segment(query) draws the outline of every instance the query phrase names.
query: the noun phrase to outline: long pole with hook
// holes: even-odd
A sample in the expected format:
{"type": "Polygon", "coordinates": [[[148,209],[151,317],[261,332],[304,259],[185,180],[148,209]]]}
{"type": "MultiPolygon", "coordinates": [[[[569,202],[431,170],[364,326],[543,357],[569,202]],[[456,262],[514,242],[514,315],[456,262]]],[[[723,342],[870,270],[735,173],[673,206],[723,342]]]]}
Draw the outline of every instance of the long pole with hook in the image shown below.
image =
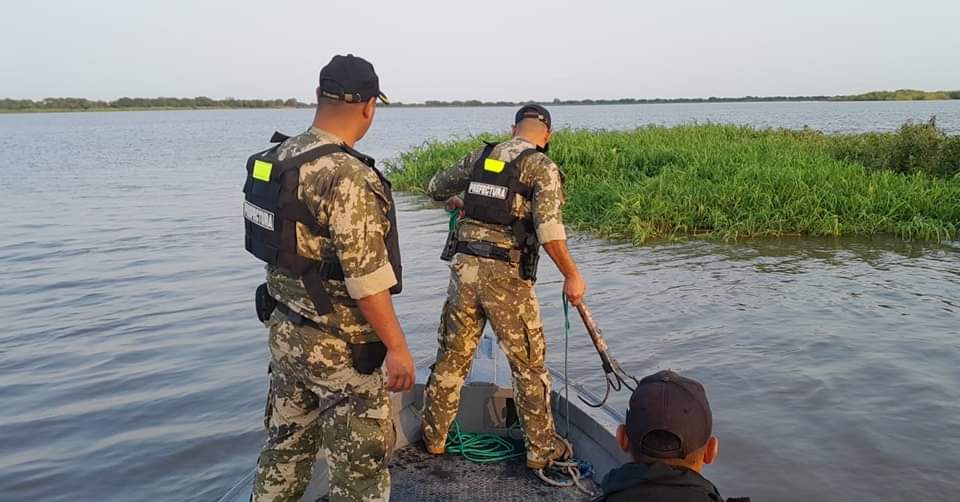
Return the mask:
{"type": "Polygon", "coordinates": [[[611,390],[619,391],[624,387],[632,391],[639,382],[635,377],[626,373],[615,359],[608,353],[608,347],[600,329],[585,303],[580,302],[576,307],[582,319],[586,329],[600,357],[607,384],[604,396],[599,403],[590,403],[581,396],[577,397],[588,406],[598,408],[604,405],[608,398],[611,390]],[[628,381],[632,379],[633,385],[628,381]]]}

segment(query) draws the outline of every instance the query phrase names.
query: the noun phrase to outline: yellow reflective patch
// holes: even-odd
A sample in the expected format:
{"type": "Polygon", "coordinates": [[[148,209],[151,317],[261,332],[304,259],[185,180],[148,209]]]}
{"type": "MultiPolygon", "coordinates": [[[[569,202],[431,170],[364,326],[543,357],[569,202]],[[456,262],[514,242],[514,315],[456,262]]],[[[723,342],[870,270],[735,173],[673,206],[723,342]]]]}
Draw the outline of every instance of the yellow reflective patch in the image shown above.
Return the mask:
{"type": "Polygon", "coordinates": [[[253,178],[266,182],[270,182],[270,177],[273,167],[271,163],[259,160],[255,160],[254,163],[252,175],[253,178]]]}
{"type": "Polygon", "coordinates": [[[489,172],[498,173],[502,172],[504,168],[506,163],[504,161],[493,159],[487,158],[484,162],[484,170],[489,172]]]}

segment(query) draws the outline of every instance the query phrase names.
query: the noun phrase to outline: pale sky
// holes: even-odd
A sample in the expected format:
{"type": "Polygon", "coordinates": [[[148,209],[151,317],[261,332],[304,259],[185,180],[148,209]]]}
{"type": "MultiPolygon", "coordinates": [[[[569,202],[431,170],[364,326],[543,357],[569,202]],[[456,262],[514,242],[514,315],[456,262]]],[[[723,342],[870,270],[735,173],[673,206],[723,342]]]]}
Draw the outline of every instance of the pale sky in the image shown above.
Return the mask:
{"type": "Polygon", "coordinates": [[[960,89],[960,1],[772,0],[587,1],[427,1],[185,0],[7,0],[0,8],[0,97],[31,98],[70,96],[104,99],[133,96],[288,98],[312,101],[318,71],[334,54],[350,52],[371,60],[380,76],[383,90],[395,101],[471,99],[492,100],[847,94],[895,88],[960,89]]]}

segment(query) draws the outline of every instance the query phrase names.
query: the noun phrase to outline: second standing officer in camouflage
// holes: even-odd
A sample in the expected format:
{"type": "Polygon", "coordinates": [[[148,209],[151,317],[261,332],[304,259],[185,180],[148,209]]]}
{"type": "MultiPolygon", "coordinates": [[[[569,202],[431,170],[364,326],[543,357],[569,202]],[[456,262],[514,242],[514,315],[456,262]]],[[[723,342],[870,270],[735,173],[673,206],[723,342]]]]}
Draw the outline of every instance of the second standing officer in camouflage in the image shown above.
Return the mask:
{"type": "Polygon", "coordinates": [[[388,501],[390,478],[386,463],[395,438],[388,392],[408,390],[415,382],[414,364],[393,308],[390,292],[399,292],[401,276],[395,212],[389,184],[374,167],[373,160],[352,149],[372,124],[378,97],[385,100],[372,65],[358,56],[335,56],[320,72],[317,111],[311,128],[292,138],[274,135],[281,144],[252,156],[248,162],[244,210],[247,250],[267,262],[267,282],[257,290],[258,314],[268,327],[272,370],[265,422],[268,438],[259,458],[253,497],[255,501],[299,501],[309,482],[316,454],[322,449],[329,465],[330,501],[388,501]],[[380,365],[386,362],[386,382],[380,365]]]}
{"type": "Polygon", "coordinates": [[[435,200],[447,200],[448,209],[461,208],[465,214],[447,242],[444,257],[452,260],[448,297],[442,312],[437,359],[425,389],[425,406],[422,425],[427,450],[434,454],[443,453],[448,430],[458,411],[461,389],[485,324],[489,320],[510,363],[513,376],[516,402],[526,438],[528,468],[539,469],[573,454],[556,434],[549,400],[551,383],[545,365],[545,343],[538,303],[533,289],[540,243],[565,277],[563,291],[573,304],[578,304],[587,287],[568,252],[561,210],[564,201],[561,170],[545,155],[552,133],[550,114],[539,105],[527,105],[517,111],[512,140],[476,150],[452,167],[433,176],[427,191],[435,200]]]}

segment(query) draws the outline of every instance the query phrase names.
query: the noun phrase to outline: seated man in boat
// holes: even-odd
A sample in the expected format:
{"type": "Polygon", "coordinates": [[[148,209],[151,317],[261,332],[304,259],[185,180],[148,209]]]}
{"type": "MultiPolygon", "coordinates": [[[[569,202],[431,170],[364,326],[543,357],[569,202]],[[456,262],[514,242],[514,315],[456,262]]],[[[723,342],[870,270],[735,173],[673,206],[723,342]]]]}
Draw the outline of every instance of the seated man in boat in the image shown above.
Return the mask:
{"type": "MultiPolygon", "coordinates": [[[[611,471],[605,476],[601,485],[603,493],[595,502],[655,501],[672,502],[722,502],[723,500],[715,486],[701,475],[704,465],[713,463],[718,455],[718,439],[712,435],[712,414],[703,386],[668,369],[643,378],[631,396],[625,422],[617,428],[617,439],[620,447],[632,457],[634,461],[611,471]]],[[[728,501],[750,501],[747,497],[728,501]]]]}
{"type": "Polygon", "coordinates": [[[451,278],[441,318],[437,359],[426,386],[422,428],[427,451],[434,454],[443,454],[448,431],[458,411],[461,390],[485,324],[489,321],[510,364],[516,392],[516,402],[527,445],[527,467],[540,470],[555,461],[568,459],[572,449],[556,434],[550,403],[550,382],[545,363],[545,342],[538,302],[533,289],[541,244],[565,278],[563,291],[575,306],[587,288],[568,251],[561,210],[564,202],[561,173],[557,165],[545,155],[552,133],[550,113],[540,105],[524,105],[515,115],[512,139],[499,144],[489,143],[469,154],[453,166],[436,174],[430,181],[427,193],[437,201],[446,200],[449,209],[461,209],[463,216],[449,237],[442,257],[451,261],[451,278]]]}

